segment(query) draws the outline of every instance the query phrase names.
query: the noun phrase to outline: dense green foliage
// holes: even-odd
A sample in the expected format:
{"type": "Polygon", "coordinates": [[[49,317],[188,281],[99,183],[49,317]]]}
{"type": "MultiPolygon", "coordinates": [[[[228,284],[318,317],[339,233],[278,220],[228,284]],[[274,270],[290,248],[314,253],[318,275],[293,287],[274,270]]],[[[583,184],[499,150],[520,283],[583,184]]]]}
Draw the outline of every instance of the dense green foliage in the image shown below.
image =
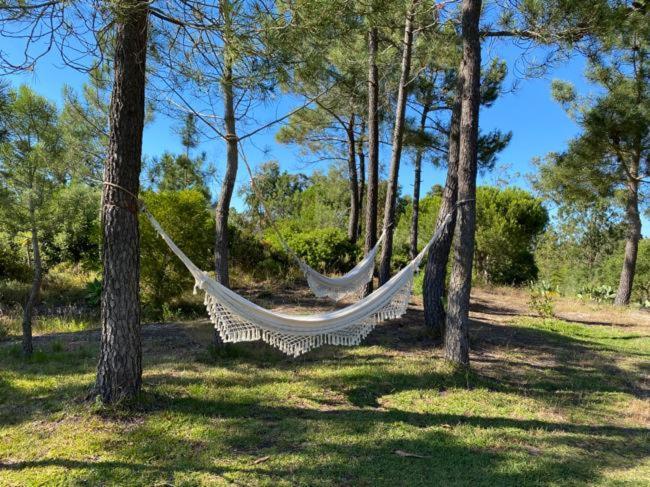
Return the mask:
{"type": "Polygon", "coordinates": [[[4,231],[0,232],[0,276],[5,279],[13,280],[26,281],[29,279],[30,270],[25,243],[30,241],[22,234],[14,234],[4,231]]]}
{"type": "MultiPolygon", "coordinates": [[[[621,224],[614,221],[602,228],[592,226],[586,234],[572,234],[563,232],[562,229],[551,227],[541,237],[535,253],[536,261],[540,269],[540,279],[548,282],[563,294],[580,296],[598,301],[612,301],[619,277],[624,245],[621,224]]],[[[650,296],[650,240],[642,239],[639,244],[636,273],[632,296],[632,301],[647,307],[650,296]]]]}
{"type": "Polygon", "coordinates": [[[206,161],[206,155],[202,154],[198,157],[192,158],[185,154],[174,155],[166,151],[161,157],[153,160],[149,167],[147,176],[148,180],[148,185],[161,191],[170,191],[188,189],[195,189],[201,192],[207,200],[210,198],[210,191],[206,184],[206,179],[209,173],[205,171],[206,161]]]}
{"type": "Polygon", "coordinates": [[[81,262],[93,268],[98,268],[100,259],[100,223],[99,219],[100,189],[76,181],[58,189],[48,207],[47,218],[43,234],[43,251],[48,263],[53,264],[64,262],[75,263],[81,262]]]}
{"type": "Polygon", "coordinates": [[[229,249],[230,265],[234,267],[240,277],[249,277],[255,280],[279,281],[292,279],[295,275],[292,268],[293,263],[282,247],[279,242],[260,238],[259,232],[255,232],[241,224],[231,224],[229,228],[229,249]]]}
{"type": "MultiPolygon", "coordinates": [[[[345,231],[348,208],[347,184],[341,171],[333,166],[326,174],[316,171],[309,177],[300,174],[293,175],[279,169],[278,163],[272,161],[262,166],[255,178],[255,190],[249,187],[242,191],[248,207],[246,212],[242,215],[241,226],[257,232],[261,239],[271,244],[277,257],[286,253],[276,233],[276,228],[292,249],[311,266],[323,272],[343,272],[354,266],[360,249],[348,240],[345,231]],[[263,196],[263,203],[258,196],[263,196]]],[[[267,261],[263,266],[269,266],[267,261]]]]}
{"type": "Polygon", "coordinates": [[[477,191],[477,224],[475,260],[476,272],[488,282],[503,284],[520,284],[537,278],[538,270],[534,260],[533,251],[537,236],[542,233],[548,221],[548,215],[540,199],[533,197],[529,192],[516,188],[507,188],[503,190],[492,187],[480,187],[477,191]]]}
{"type": "MultiPolygon", "coordinates": [[[[479,187],[477,193],[477,224],[475,256],[477,277],[485,282],[497,284],[520,284],[537,279],[538,271],[533,254],[538,237],[543,231],[548,221],[548,214],[541,201],[526,191],[514,188],[479,187]]],[[[432,235],[440,202],[440,194],[429,194],[421,200],[420,209],[421,215],[419,227],[421,237],[420,248],[424,245],[432,235]]],[[[408,260],[407,253],[409,237],[411,205],[409,203],[400,217],[397,229],[396,240],[397,263],[402,265],[408,260]]]]}
{"type": "MultiPolygon", "coordinates": [[[[211,269],[211,260],[213,245],[212,221],[204,195],[198,189],[177,191],[147,192],[143,194],[143,200],[149,210],[177,244],[196,265],[205,270],[211,269]]],[[[141,283],[144,301],[152,306],[154,313],[163,309],[163,304],[187,291],[193,284],[191,277],[180,260],[176,258],[146,219],[141,216],[141,283]]]]}
{"type": "Polygon", "coordinates": [[[358,247],[350,242],[345,232],[337,228],[320,228],[299,232],[285,232],[285,239],[290,247],[309,265],[320,272],[342,272],[348,270],[356,264],[356,259],[359,251],[358,247]]]}
{"type": "Polygon", "coordinates": [[[326,173],[316,171],[308,177],[302,174],[292,174],[281,170],[277,162],[271,161],[260,166],[254,178],[255,188],[248,185],[242,188],[241,193],[247,206],[244,216],[246,224],[252,228],[259,229],[270,228],[271,220],[281,223],[285,221],[298,222],[299,231],[330,227],[345,229],[349,203],[347,192],[347,183],[342,170],[335,166],[330,167],[326,173]]]}

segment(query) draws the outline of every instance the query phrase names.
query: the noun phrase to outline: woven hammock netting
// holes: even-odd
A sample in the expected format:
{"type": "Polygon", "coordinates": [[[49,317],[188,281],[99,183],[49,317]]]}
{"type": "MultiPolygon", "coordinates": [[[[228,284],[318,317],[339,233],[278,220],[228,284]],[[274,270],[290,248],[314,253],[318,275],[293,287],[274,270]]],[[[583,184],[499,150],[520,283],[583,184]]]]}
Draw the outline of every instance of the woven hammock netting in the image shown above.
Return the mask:
{"type": "MultiPolygon", "coordinates": [[[[386,283],[367,296],[344,308],[319,314],[295,315],[275,312],[262,308],[219,283],[197,267],[175,244],[151,214],[143,208],[144,214],[175,255],[183,262],[195,280],[195,291],[200,288],[205,294],[204,302],[211,320],[224,342],[237,342],[261,340],[277,348],[286,354],[296,357],[322,345],[328,344],[353,346],[358,345],[379,323],[400,317],[406,312],[411,294],[414,276],[423,258],[432,244],[438,239],[451,220],[451,214],[440,224],[432,238],[417,256],[386,283]]],[[[374,256],[371,252],[358,266],[366,267],[365,261],[372,254],[370,278],[374,264],[374,256]]],[[[321,279],[314,276],[314,283],[321,279]]],[[[355,272],[354,277],[362,280],[355,272]]]]}

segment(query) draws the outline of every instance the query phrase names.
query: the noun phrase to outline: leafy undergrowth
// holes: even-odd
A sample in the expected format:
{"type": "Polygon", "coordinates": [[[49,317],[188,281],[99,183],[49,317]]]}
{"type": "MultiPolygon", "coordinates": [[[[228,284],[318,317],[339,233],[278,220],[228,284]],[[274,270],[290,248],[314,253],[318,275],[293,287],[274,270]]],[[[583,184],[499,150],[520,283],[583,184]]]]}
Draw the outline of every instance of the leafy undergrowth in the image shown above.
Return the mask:
{"type": "Polygon", "coordinates": [[[73,333],[62,341],[40,341],[40,349],[29,362],[21,358],[17,345],[0,346],[0,485],[296,485],[315,486],[338,485],[370,486],[423,485],[650,485],[650,446],[647,377],[650,349],[648,328],[597,327],[552,320],[514,318],[507,325],[475,320],[472,327],[473,365],[470,373],[455,369],[441,359],[439,350],[421,327],[421,309],[413,308],[405,319],[380,326],[361,348],[327,348],[291,360],[261,344],[229,345],[211,353],[201,344],[210,339],[209,325],[199,322],[143,328],[145,369],[143,395],[137,404],[113,411],[82,400],[94,378],[97,352],[96,335],[73,333]]]}

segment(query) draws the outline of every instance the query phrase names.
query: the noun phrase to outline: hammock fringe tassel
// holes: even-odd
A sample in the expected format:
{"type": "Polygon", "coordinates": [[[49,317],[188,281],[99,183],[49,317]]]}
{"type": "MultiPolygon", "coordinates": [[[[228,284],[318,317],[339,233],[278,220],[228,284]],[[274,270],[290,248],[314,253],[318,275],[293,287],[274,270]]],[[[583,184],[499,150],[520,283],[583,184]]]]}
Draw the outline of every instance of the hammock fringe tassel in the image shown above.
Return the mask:
{"type": "Polygon", "coordinates": [[[204,302],[211,320],[224,343],[235,343],[261,340],[290,356],[297,357],[315,348],[326,345],[358,346],[373,330],[375,326],[385,321],[399,318],[406,313],[410,299],[413,281],[412,276],[389,303],[376,312],[340,331],[313,335],[300,335],[295,333],[285,333],[263,329],[242,317],[237,315],[236,311],[232,310],[220,303],[212,296],[206,292],[204,302]]]}

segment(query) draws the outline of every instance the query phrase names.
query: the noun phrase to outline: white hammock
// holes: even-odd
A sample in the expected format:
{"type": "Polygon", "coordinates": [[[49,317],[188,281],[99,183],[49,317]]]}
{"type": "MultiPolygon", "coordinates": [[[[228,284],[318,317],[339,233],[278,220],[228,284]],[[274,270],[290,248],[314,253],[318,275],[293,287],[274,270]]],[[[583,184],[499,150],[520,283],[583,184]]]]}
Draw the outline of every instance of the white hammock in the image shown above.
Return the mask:
{"type": "Polygon", "coordinates": [[[441,234],[443,229],[451,220],[451,213],[447,216],[420,254],[385,284],[366,297],[347,307],[330,312],[310,315],[291,315],[269,311],[242,297],[213,279],[195,265],[174,243],[148,211],[143,207],[144,213],[155,229],[173,251],[182,261],[195,279],[195,287],[205,292],[205,304],[211,320],[224,342],[236,342],[262,340],[287,354],[295,357],[323,344],[357,346],[373,329],[378,323],[402,316],[406,311],[410,298],[414,275],[422,259],[432,244],[441,234]]]}
{"type": "Polygon", "coordinates": [[[385,231],[380,237],[375,245],[367,255],[351,270],[342,276],[336,277],[329,277],[322,274],[312,268],[290,250],[292,254],[306,278],[309,286],[316,297],[328,297],[335,301],[339,301],[345,297],[352,296],[356,297],[360,296],[365,286],[372,278],[374,270],[374,261],[380,245],[384,241],[385,231]]]}

